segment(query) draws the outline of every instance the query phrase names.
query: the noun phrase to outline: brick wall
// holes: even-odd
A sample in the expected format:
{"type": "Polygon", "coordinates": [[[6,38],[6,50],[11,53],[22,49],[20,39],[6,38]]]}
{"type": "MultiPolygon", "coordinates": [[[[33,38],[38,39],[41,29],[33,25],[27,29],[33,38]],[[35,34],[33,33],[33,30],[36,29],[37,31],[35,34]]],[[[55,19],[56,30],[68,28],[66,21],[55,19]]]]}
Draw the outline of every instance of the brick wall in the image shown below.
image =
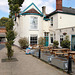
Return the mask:
{"type": "Polygon", "coordinates": [[[62,0],[56,0],[56,10],[58,10],[62,11],[62,0]]]}
{"type": "Polygon", "coordinates": [[[6,29],[4,28],[0,28],[0,33],[5,33],[6,31],[6,29]]]}

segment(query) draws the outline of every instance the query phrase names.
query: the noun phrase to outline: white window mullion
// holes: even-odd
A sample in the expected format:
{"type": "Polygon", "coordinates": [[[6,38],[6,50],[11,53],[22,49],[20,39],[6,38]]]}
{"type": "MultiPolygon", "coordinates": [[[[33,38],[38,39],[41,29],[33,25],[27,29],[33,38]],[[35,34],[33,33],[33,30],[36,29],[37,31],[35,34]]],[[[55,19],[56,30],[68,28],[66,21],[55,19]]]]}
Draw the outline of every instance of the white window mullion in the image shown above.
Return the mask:
{"type": "Polygon", "coordinates": [[[33,17],[32,15],[30,18],[30,29],[33,30],[34,29],[38,29],[38,17],[33,17]]]}

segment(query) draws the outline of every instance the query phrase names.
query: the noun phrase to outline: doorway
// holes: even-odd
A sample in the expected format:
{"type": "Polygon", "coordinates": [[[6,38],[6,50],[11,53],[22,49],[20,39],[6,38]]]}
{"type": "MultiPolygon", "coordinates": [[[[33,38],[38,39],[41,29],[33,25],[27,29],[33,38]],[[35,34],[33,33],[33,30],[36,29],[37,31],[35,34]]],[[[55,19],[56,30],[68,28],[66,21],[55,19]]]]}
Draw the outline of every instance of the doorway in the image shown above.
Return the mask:
{"type": "Polygon", "coordinates": [[[45,44],[45,46],[48,46],[49,44],[49,33],[48,32],[44,32],[45,44]]]}
{"type": "Polygon", "coordinates": [[[72,35],[71,38],[71,50],[74,51],[75,51],[75,35],[72,35]]]}

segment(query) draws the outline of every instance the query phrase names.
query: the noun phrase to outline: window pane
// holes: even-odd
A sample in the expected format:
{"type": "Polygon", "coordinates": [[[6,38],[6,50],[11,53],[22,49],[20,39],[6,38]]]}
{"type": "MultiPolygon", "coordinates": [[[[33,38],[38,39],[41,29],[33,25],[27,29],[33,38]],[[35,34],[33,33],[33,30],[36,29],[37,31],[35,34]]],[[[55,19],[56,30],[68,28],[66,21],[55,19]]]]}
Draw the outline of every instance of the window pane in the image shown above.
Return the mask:
{"type": "Polygon", "coordinates": [[[37,44],[37,36],[32,36],[34,37],[30,37],[30,44],[32,45],[37,44]]]}
{"type": "Polygon", "coordinates": [[[53,43],[53,37],[51,37],[51,43],[53,43]]]}
{"type": "Polygon", "coordinates": [[[30,28],[33,29],[37,29],[38,27],[38,17],[31,17],[30,20],[30,28]]]}
{"type": "Polygon", "coordinates": [[[50,36],[53,36],[53,34],[50,34],[50,36]]]}
{"type": "Polygon", "coordinates": [[[60,35],[60,44],[61,46],[61,42],[63,41],[63,35],[60,35]]]}
{"type": "Polygon", "coordinates": [[[51,26],[53,26],[53,17],[51,17],[51,26]]]}

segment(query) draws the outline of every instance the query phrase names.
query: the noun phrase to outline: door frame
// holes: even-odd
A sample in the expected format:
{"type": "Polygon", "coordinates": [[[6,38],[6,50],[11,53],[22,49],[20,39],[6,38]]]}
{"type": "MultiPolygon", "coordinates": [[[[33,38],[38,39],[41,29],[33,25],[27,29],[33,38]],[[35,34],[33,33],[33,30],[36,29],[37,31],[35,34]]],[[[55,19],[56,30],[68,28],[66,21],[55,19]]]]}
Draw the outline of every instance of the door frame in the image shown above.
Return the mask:
{"type": "Polygon", "coordinates": [[[71,35],[71,49],[73,52],[72,45],[72,37],[75,36],[75,35],[71,35]]]}
{"type": "Polygon", "coordinates": [[[44,32],[44,38],[45,38],[45,46],[48,46],[49,45],[49,32],[44,32]],[[48,33],[48,35],[47,34],[48,33]],[[47,39],[46,38],[47,38],[47,39]],[[48,39],[48,40],[47,40],[48,39]],[[47,42],[46,42],[47,41],[47,42]]]}

